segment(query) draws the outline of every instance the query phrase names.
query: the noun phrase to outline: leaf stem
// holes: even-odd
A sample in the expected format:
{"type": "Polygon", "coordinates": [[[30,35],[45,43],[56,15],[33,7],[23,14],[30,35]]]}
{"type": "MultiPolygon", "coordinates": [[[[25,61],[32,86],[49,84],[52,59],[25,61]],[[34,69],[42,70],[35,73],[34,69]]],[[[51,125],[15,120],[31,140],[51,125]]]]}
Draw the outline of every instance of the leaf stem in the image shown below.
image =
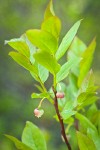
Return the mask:
{"type": "Polygon", "coordinates": [[[61,134],[63,137],[68,148],[68,150],[71,150],[71,147],[66,136],[64,125],[63,120],[60,114],[58,106],[58,101],[56,95],[57,92],[53,86],[52,88],[55,96],[54,99],[54,104],[57,115],[60,123],[61,129],[61,134]]]}

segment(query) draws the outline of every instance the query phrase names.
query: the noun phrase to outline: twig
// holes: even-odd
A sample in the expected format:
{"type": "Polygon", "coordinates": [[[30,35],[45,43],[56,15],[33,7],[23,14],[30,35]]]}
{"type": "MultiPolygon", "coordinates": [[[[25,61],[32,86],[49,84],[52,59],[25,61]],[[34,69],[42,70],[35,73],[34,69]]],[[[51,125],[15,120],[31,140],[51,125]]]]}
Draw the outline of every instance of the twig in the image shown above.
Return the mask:
{"type": "Polygon", "coordinates": [[[58,107],[58,101],[56,95],[57,91],[53,88],[55,87],[52,87],[55,97],[54,98],[54,104],[57,115],[61,126],[61,134],[63,137],[68,148],[68,150],[71,150],[71,147],[66,136],[64,125],[63,120],[60,114],[58,107]]]}

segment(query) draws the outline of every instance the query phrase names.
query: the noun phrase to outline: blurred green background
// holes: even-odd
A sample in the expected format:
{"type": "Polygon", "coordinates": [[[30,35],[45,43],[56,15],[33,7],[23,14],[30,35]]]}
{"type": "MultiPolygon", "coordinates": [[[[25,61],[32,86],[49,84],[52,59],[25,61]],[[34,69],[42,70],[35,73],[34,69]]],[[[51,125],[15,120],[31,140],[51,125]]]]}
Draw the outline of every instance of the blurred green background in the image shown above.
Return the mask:
{"type": "MultiPolygon", "coordinates": [[[[47,102],[43,102],[43,106],[45,113],[42,118],[38,119],[34,117],[33,112],[34,108],[38,105],[39,100],[32,100],[30,96],[33,91],[36,91],[34,84],[36,83],[28,72],[14,62],[8,55],[8,52],[12,49],[8,45],[4,46],[4,40],[11,40],[9,39],[20,37],[20,35],[24,33],[27,29],[34,28],[39,28],[42,21],[45,8],[49,1],[47,0],[16,0],[18,1],[10,0],[0,0],[0,150],[16,150],[13,144],[7,139],[3,135],[4,133],[16,136],[20,139],[26,120],[31,121],[40,127],[43,131],[47,140],[48,150],[65,150],[66,147],[61,140],[59,129],[59,124],[55,121],[53,117],[52,117],[55,113],[53,106],[47,102]]],[[[99,84],[100,78],[99,79],[100,73],[100,39],[100,0],[54,0],[54,8],[56,13],[62,21],[61,39],[67,31],[78,19],[84,18],[82,23],[78,32],[78,36],[88,45],[95,35],[97,39],[97,45],[93,63],[92,67],[94,71],[96,78],[96,83],[99,84]]],[[[49,79],[46,84],[48,88],[51,82],[49,79]]]]}

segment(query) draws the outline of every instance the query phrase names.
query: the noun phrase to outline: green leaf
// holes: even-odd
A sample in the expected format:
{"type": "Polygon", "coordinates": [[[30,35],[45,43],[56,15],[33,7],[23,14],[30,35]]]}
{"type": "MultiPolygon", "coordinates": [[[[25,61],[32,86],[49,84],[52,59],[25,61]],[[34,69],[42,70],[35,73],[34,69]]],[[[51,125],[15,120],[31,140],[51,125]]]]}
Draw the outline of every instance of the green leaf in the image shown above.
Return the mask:
{"type": "Polygon", "coordinates": [[[43,135],[39,128],[32,123],[28,121],[26,123],[26,127],[24,129],[22,136],[22,142],[33,149],[34,150],[47,150],[45,140],[43,135]]]}
{"type": "Polygon", "coordinates": [[[49,73],[47,69],[39,64],[38,65],[38,73],[40,78],[43,83],[46,81],[49,75],[49,73]]]}
{"type": "Polygon", "coordinates": [[[37,68],[36,70],[35,66],[31,65],[30,61],[23,55],[19,53],[15,52],[10,52],[9,54],[15,61],[26,69],[33,72],[35,74],[37,74],[37,68]]]}
{"type": "Polygon", "coordinates": [[[9,45],[20,53],[24,55],[25,55],[28,59],[30,54],[29,53],[29,48],[24,39],[23,40],[23,36],[21,37],[16,39],[12,39],[9,41],[5,41],[6,44],[10,44],[9,45]]]}
{"type": "Polygon", "coordinates": [[[31,96],[31,98],[41,98],[41,99],[48,96],[48,93],[39,93],[41,94],[36,93],[32,93],[31,96]]]}
{"type": "Polygon", "coordinates": [[[77,65],[80,61],[77,57],[73,57],[75,58],[71,59],[63,65],[62,66],[60,69],[60,70],[57,74],[56,80],[57,84],[59,82],[68,76],[70,70],[77,65]]]}
{"type": "Polygon", "coordinates": [[[39,48],[44,51],[49,52],[47,53],[54,54],[55,53],[58,47],[57,39],[51,34],[48,32],[41,30],[34,29],[32,30],[28,30],[26,33],[26,34],[28,38],[34,46],[38,47],[39,48]]]}
{"type": "Polygon", "coordinates": [[[50,0],[50,1],[45,11],[44,18],[44,19],[48,19],[50,17],[55,16],[55,14],[53,8],[52,0],[50,0]]]}
{"type": "Polygon", "coordinates": [[[93,58],[94,50],[95,52],[96,43],[95,39],[94,39],[87,48],[83,54],[83,58],[81,62],[80,63],[80,73],[78,81],[79,88],[80,86],[81,85],[83,80],[84,80],[84,78],[88,72],[90,68],[93,58]]]}
{"type": "Polygon", "coordinates": [[[72,42],[76,34],[81,22],[81,20],[80,20],[73,25],[73,26],[68,32],[63,39],[56,53],[56,55],[55,55],[57,60],[59,60],[65,53],[68,49],[72,42]]]}
{"type": "Polygon", "coordinates": [[[38,52],[34,54],[34,57],[38,63],[42,65],[46,68],[54,75],[59,71],[60,67],[60,65],[59,65],[54,57],[54,56],[51,55],[47,52],[42,51],[38,51],[38,52]]]}
{"type": "Polygon", "coordinates": [[[86,130],[86,132],[88,128],[90,128],[94,130],[96,133],[97,131],[97,130],[95,126],[87,119],[89,118],[87,118],[81,114],[80,113],[76,113],[75,117],[81,122],[81,124],[86,130]]]}
{"type": "Polygon", "coordinates": [[[78,143],[80,150],[96,150],[96,148],[92,140],[84,134],[80,133],[82,132],[77,131],[77,135],[78,143]]]}
{"type": "Polygon", "coordinates": [[[77,101],[80,108],[81,105],[81,107],[89,105],[95,102],[98,98],[99,97],[95,96],[95,93],[92,93],[84,92],[82,93],[78,96],[77,101]]]}
{"type": "Polygon", "coordinates": [[[94,143],[96,147],[96,150],[100,150],[100,136],[96,133],[98,132],[96,132],[90,128],[88,128],[87,133],[87,134],[91,140],[93,140],[94,143]]]}
{"type": "Polygon", "coordinates": [[[61,113],[61,115],[64,120],[69,119],[69,117],[70,117],[76,113],[77,112],[73,110],[75,106],[74,107],[74,102],[72,101],[68,101],[63,109],[61,113]]]}
{"type": "Polygon", "coordinates": [[[12,136],[8,135],[5,135],[6,137],[10,139],[10,140],[14,142],[15,145],[18,150],[34,150],[34,149],[28,146],[20,141],[16,138],[12,136]]]}
{"type": "MultiPolygon", "coordinates": [[[[82,56],[87,47],[86,46],[78,37],[75,37],[68,51],[67,56],[68,54],[68,59],[74,59],[72,58],[76,56],[77,58],[77,59],[81,60],[79,59],[82,59],[82,56]]],[[[80,71],[80,64],[80,63],[76,65],[78,66],[73,67],[71,70],[71,72],[77,76],[78,78],[80,71]]]]}
{"type": "Polygon", "coordinates": [[[86,49],[88,47],[82,42],[84,41],[81,41],[76,35],[69,49],[69,51],[73,52],[76,56],[81,57],[86,49]]]}
{"type": "Polygon", "coordinates": [[[61,23],[58,17],[54,16],[56,17],[51,17],[43,21],[41,28],[41,29],[50,33],[51,34],[57,39],[59,38],[59,36],[61,28],[61,23]]]}

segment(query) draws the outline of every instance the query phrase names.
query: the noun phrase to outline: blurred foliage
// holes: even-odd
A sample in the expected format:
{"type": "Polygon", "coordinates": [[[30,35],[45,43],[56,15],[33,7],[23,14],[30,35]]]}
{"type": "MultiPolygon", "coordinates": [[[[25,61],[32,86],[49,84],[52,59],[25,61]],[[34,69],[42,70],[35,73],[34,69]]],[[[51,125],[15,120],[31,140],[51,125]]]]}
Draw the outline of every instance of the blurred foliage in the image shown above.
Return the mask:
{"type": "MultiPolygon", "coordinates": [[[[33,78],[22,68],[12,61],[11,57],[8,57],[8,53],[10,50],[8,46],[4,46],[4,40],[8,40],[15,37],[18,37],[28,29],[35,28],[39,27],[40,24],[43,19],[43,13],[46,6],[48,2],[47,0],[19,0],[15,1],[11,0],[1,0],[0,3],[0,53],[1,51],[0,60],[0,150],[11,150],[11,149],[15,150],[15,148],[9,141],[4,138],[3,134],[5,133],[19,137],[25,124],[26,120],[29,120],[37,124],[44,132],[47,140],[48,150],[55,150],[59,148],[60,150],[64,150],[65,146],[60,141],[59,125],[50,117],[55,113],[54,109],[48,102],[44,102],[45,113],[46,112],[42,118],[38,120],[33,115],[33,111],[37,104],[37,100],[33,102],[30,97],[31,93],[37,89],[33,86],[34,82],[33,78]],[[55,139],[55,140],[51,142],[51,139],[55,139]],[[49,104],[49,110],[47,109],[49,104]]],[[[100,71],[99,67],[100,61],[100,51],[99,53],[100,45],[99,41],[100,37],[100,28],[99,30],[100,22],[100,0],[83,0],[85,1],[77,0],[65,0],[57,1],[59,0],[54,0],[54,6],[56,14],[59,16],[62,22],[62,27],[61,38],[78,19],[84,18],[79,30],[78,35],[85,43],[89,44],[91,40],[95,35],[97,38],[97,45],[93,65],[93,69],[95,73],[96,77],[96,83],[100,83],[100,71]]],[[[47,83],[46,82],[48,88],[50,84],[50,78],[47,83]]],[[[71,130],[72,134],[75,131],[71,130]]]]}

